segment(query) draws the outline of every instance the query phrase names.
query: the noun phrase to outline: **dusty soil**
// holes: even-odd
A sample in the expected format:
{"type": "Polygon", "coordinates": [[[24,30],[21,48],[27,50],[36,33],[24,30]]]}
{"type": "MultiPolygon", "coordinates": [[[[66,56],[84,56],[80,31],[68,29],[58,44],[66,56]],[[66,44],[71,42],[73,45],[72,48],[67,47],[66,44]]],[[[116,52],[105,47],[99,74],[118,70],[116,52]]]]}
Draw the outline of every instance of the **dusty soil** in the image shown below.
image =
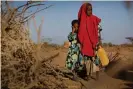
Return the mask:
{"type": "MultiPolygon", "coordinates": [[[[104,72],[100,72],[100,77],[98,81],[94,80],[95,79],[92,79],[88,81],[82,80],[84,79],[80,79],[79,78],[80,82],[70,80],[69,78],[64,78],[62,82],[64,82],[69,89],[82,89],[80,88],[85,89],[133,89],[133,82],[129,82],[125,80],[114,78],[113,77],[108,75],[108,73],[104,72]],[[83,85],[83,86],[80,85],[84,84],[83,85]]],[[[47,46],[43,47],[41,51],[43,52],[40,53],[42,56],[43,57],[47,55],[47,57],[53,55],[57,53],[59,53],[59,56],[53,59],[52,62],[53,65],[57,65],[59,67],[63,67],[64,69],[65,65],[65,62],[68,49],[66,48],[61,47],[63,48],[50,46],[45,47],[47,46]]],[[[126,48],[121,47],[117,48],[119,47],[107,47],[109,48],[105,48],[105,49],[108,54],[111,53],[113,54],[117,52],[115,51],[118,51],[120,55],[119,56],[122,60],[126,60],[126,62],[130,62],[130,60],[133,60],[133,47],[124,47],[126,48]]],[[[116,69],[114,64],[113,69],[116,70],[117,70],[117,67],[116,69]]],[[[110,71],[113,73],[113,70],[110,71]]],[[[132,75],[131,77],[133,77],[132,75]]],[[[95,74],[94,75],[95,77],[95,74]]]]}

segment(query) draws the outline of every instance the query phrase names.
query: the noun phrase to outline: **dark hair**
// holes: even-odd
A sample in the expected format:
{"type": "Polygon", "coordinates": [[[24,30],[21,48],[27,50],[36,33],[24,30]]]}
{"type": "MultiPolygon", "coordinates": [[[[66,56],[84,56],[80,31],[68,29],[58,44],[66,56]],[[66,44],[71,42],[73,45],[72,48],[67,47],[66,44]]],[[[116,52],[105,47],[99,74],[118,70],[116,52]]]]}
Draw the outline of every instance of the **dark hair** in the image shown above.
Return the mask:
{"type": "Polygon", "coordinates": [[[71,23],[72,27],[75,23],[79,24],[78,20],[73,20],[71,23]]]}
{"type": "Polygon", "coordinates": [[[93,6],[89,3],[86,3],[86,6],[91,6],[91,7],[93,6]]]}

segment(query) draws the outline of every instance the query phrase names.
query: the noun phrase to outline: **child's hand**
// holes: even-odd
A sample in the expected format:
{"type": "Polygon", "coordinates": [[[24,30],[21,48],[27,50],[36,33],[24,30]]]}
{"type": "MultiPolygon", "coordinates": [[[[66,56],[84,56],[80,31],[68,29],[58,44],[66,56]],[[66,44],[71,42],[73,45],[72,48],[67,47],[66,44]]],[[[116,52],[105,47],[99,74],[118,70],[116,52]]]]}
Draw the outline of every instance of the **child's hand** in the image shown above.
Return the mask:
{"type": "Polygon", "coordinates": [[[76,30],[72,25],[72,32],[73,34],[76,30]]]}

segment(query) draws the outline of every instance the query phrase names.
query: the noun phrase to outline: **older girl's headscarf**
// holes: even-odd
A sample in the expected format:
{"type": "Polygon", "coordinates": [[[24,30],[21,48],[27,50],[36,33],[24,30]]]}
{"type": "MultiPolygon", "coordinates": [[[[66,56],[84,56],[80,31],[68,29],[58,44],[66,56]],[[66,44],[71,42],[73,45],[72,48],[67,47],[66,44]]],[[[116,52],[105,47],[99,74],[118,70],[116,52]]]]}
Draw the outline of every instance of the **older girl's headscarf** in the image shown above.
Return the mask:
{"type": "Polygon", "coordinates": [[[98,25],[101,21],[101,19],[92,14],[91,16],[87,16],[86,12],[87,6],[86,8],[87,3],[83,4],[80,8],[80,9],[78,13],[79,26],[79,30],[78,37],[81,44],[85,43],[83,42],[84,40],[85,39],[89,37],[90,40],[94,48],[98,42],[98,25]]]}

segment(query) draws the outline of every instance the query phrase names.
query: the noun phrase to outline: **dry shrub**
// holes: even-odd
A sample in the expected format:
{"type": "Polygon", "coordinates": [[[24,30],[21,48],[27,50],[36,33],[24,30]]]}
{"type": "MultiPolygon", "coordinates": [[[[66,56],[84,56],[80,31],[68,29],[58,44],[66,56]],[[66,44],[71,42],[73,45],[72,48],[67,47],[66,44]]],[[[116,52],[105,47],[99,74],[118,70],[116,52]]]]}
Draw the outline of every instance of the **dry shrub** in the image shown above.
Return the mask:
{"type": "Polygon", "coordinates": [[[129,44],[125,43],[126,44],[121,44],[121,47],[133,47],[133,44],[129,44]]]}
{"type": "Polygon", "coordinates": [[[47,59],[45,62],[45,59],[40,58],[38,54],[37,55],[38,49],[37,51],[38,46],[33,43],[29,37],[29,30],[24,28],[24,22],[23,24],[24,19],[24,15],[23,9],[27,7],[36,3],[38,4],[38,2],[30,2],[26,2],[30,4],[26,5],[25,4],[21,10],[22,14],[20,14],[20,9],[19,11],[15,8],[9,8],[9,2],[2,2],[2,26],[1,33],[2,31],[1,38],[1,55],[2,61],[1,59],[2,65],[1,72],[1,76],[2,88],[7,87],[10,89],[65,89],[64,84],[60,81],[62,81],[58,76],[57,72],[55,71],[53,65],[52,67],[47,59]],[[17,17],[15,16],[20,15],[17,17]]]}
{"type": "Polygon", "coordinates": [[[121,46],[116,48],[115,48],[114,52],[111,53],[111,51],[108,55],[110,62],[108,66],[106,68],[106,70],[105,70],[108,75],[115,78],[122,79],[126,80],[126,76],[127,78],[126,73],[128,70],[132,70],[133,66],[131,65],[133,65],[133,61],[131,57],[127,57],[126,55],[120,53],[121,46]]]}

